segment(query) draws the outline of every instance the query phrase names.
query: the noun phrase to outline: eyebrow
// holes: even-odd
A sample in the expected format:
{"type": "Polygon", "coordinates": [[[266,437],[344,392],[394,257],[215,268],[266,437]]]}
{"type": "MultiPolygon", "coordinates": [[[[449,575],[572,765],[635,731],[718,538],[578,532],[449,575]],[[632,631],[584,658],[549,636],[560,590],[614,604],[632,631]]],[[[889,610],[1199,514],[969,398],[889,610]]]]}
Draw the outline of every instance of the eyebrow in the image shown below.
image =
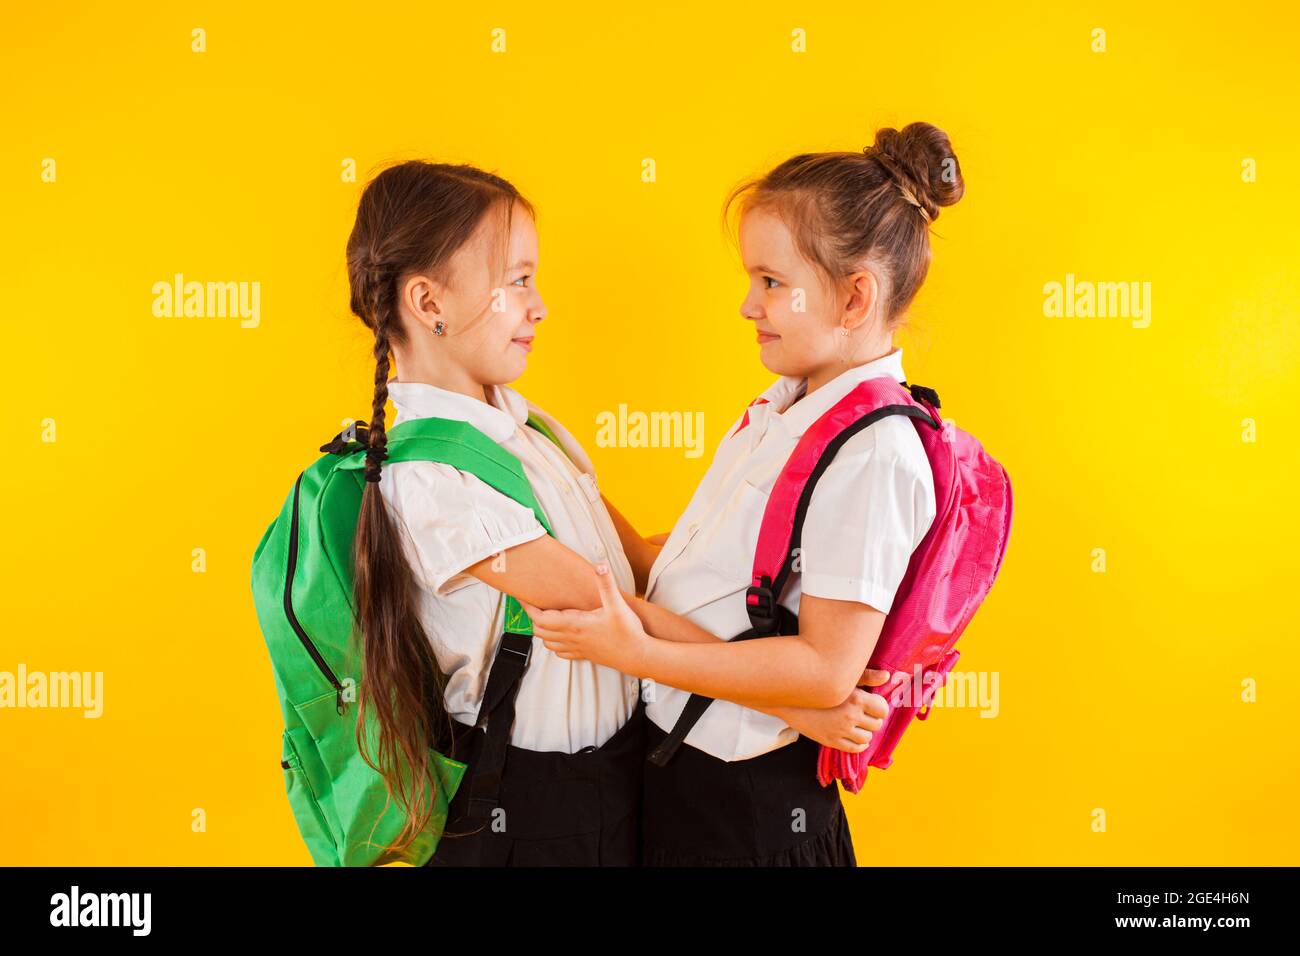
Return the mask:
{"type": "Polygon", "coordinates": [[[760,264],[752,267],[749,271],[754,272],[759,272],[770,273],[774,275],[784,275],[779,270],[773,269],[760,264]]]}
{"type": "Polygon", "coordinates": [[[525,268],[535,268],[535,263],[531,260],[520,260],[509,266],[510,270],[525,268]]]}

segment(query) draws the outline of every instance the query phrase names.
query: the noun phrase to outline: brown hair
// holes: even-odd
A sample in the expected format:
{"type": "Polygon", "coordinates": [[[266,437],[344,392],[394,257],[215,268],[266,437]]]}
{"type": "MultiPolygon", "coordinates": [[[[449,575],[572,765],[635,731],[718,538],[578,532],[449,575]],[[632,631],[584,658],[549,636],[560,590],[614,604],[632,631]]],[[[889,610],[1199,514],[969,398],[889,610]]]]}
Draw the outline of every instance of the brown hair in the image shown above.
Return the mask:
{"type": "Polygon", "coordinates": [[[931,255],[928,228],[943,206],[955,204],[965,192],[962,174],[946,133],[929,123],[911,123],[903,129],[884,128],[877,130],[874,143],[860,152],[830,152],[795,155],[761,177],[741,184],[730,193],[722,209],[725,221],[735,202],[743,197],[742,209],[768,208],[780,215],[791,231],[798,250],[834,284],[868,261],[883,269],[882,303],[887,329],[896,326],[917,293],[927,273],[931,255]]]}
{"type": "Polygon", "coordinates": [[[368,430],[364,488],[354,547],[355,588],[354,595],[355,626],[364,649],[357,736],[363,759],[384,776],[389,798],[406,809],[407,819],[392,848],[406,848],[427,824],[434,806],[422,782],[438,785],[431,776],[429,749],[441,749],[449,741],[450,721],[443,704],[444,679],[419,618],[416,580],[403,552],[398,527],[385,505],[378,484],[386,451],[385,413],[391,344],[407,341],[397,302],[403,282],[410,274],[444,274],[449,260],[489,212],[504,211],[508,241],[510,218],[517,203],[533,215],[533,207],[506,180],[471,166],[409,161],[385,169],[369,182],[361,195],[355,223],[346,246],[352,310],[374,333],[375,368],[372,417],[368,430]],[[363,732],[367,710],[372,711],[378,728],[378,758],[372,761],[363,732]]]}

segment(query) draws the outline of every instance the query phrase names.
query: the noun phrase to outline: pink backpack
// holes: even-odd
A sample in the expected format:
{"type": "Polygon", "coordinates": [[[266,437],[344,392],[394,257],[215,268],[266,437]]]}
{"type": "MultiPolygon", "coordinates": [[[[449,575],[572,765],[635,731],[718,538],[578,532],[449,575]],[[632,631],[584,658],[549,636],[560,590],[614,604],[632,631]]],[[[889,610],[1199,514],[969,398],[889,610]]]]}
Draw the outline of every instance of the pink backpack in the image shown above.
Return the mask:
{"type": "MultiPolygon", "coordinates": [[[[929,704],[960,654],[953,647],[993,583],[1005,555],[1012,514],[1011,486],[1006,472],[971,435],[941,421],[939,397],[933,390],[883,377],[864,380],[806,430],[774,484],[762,519],[746,602],[752,628],[732,640],[797,633],[798,618],[777,602],[794,568],[805,516],[816,483],[842,445],[855,433],[890,414],[912,417],[933,471],[937,513],[928,533],[914,551],[868,666],[893,672],[890,683],[869,689],[890,699],[890,713],[867,749],[856,755],[822,746],[816,771],[823,787],[838,778],[849,792],[859,792],[870,765],[883,769],[891,765],[893,751],[913,717],[927,718],[929,704]]],[[[658,765],[665,765],[713,700],[693,693],[670,734],[649,758],[658,765]]]]}

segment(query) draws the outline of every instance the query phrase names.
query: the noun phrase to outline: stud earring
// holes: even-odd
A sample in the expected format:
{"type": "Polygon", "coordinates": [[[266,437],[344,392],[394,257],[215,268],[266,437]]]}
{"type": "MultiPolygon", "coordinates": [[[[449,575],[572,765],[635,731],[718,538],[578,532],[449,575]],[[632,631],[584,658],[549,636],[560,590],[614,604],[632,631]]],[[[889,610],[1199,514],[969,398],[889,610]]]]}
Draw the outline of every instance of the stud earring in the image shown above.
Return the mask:
{"type": "Polygon", "coordinates": [[[441,320],[436,320],[433,330],[433,334],[440,336],[444,334],[445,328],[445,323],[441,320]]]}
{"type": "Polygon", "coordinates": [[[841,336],[848,336],[850,330],[846,327],[840,327],[841,336]]]}

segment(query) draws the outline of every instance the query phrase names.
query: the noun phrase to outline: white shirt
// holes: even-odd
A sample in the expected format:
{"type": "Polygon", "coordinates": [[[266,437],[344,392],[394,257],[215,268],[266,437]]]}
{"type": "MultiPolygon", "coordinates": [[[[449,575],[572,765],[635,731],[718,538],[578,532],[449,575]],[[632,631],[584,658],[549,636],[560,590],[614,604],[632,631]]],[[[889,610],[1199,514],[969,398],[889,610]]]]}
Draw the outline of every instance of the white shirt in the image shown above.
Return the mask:
{"type": "MultiPolygon", "coordinates": [[[[380,491],[405,526],[404,549],[420,588],[419,615],[447,680],[444,697],[447,712],[467,725],[475,723],[489,670],[503,631],[504,594],[463,571],[481,560],[547,533],[532,511],[473,476],[439,462],[413,461],[382,465],[380,491]]],[[[487,386],[490,404],[422,382],[389,382],[389,395],[398,410],[391,427],[411,418],[438,417],[469,422],[518,459],[557,540],[591,562],[607,562],[620,587],[634,592],[634,576],[600,496],[589,457],[563,426],[507,386],[487,386]],[[549,439],[525,423],[530,409],[538,413],[580,468],[549,439]]],[[[561,659],[534,637],[530,662],[520,683],[510,743],[526,750],[573,753],[587,746],[600,746],[628,720],[638,702],[639,680],[588,661],[561,659]]]]}
{"type": "MultiPolygon", "coordinates": [[[[646,598],[726,640],[750,628],[745,602],[761,520],[773,484],[805,430],[863,380],[887,375],[904,382],[901,349],[846,371],[805,398],[806,380],[783,376],[747,409],[748,423],[738,431],[742,415],[718,447],[709,468],[650,571],[646,598]]],[[[913,553],[933,522],[936,510],[932,471],[911,418],[889,416],[861,430],[845,442],[814,488],[802,533],[801,572],[792,574],[780,603],[797,615],[801,595],[860,602],[887,613],[913,553]]],[[[724,700],[715,700],[684,741],[724,761],[748,759],[795,742],[799,733],[779,718],[724,700]]],[[[647,716],[662,730],[671,730],[690,695],[686,691],[646,681],[647,716]]]]}

